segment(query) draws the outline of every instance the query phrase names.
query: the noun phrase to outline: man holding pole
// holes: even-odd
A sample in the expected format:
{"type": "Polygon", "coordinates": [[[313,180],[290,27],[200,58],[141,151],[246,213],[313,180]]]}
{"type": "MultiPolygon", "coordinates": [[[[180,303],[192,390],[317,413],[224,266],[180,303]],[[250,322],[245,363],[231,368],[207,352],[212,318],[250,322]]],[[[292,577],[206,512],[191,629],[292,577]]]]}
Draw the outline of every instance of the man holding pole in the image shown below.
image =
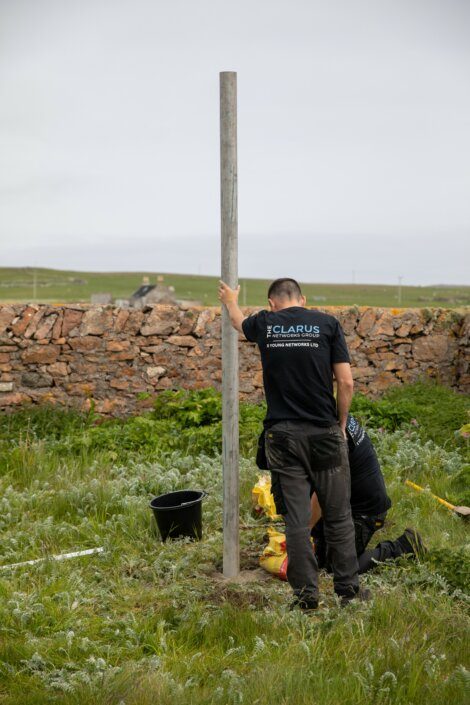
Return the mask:
{"type": "Polygon", "coordinates": [[[272,479],[272,491],[285,519],[287,551],[289,556],[288,580],[294,592],[293,605],[307,611],[318,607],[318,567],[310,540],[310,496],[313,490],[317,495],[322,509],[326,544],[334,578],[334,589],[344,605],[357,597],[367,598],[367,590],[359,591],[358,564],[355,546],[355,534],[350,505],[350,478],[346,439],[346,426],[353,390],[349,356],[340,324],[333,316],[305,308],[306,301],[296,280],[284,278],[273,282],[268,290],[269,309],[246,318],[238,305],[239,288],[233,289],[220,281],[219,298],[226,307],[233,327],[260,348],[267,408],[267,414],[264,422],[266,456],[272,479]],[[333,393],[333,376],[337,384],[337,401],[333,393]]]}

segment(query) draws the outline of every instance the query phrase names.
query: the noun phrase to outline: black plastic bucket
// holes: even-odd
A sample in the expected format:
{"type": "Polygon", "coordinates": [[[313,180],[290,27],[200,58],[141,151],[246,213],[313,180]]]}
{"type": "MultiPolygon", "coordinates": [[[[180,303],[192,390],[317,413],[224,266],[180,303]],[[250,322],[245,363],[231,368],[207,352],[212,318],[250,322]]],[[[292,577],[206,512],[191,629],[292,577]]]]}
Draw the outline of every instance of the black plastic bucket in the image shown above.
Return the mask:
{"type": "Polygon", "coordinates": [[[202,500],[208,494],[203,491],[183,490],[169,493],[156,497],[151,501],[150,506],[154,514],[161,537],[164,542],[167,538],[188,537],[198,540],[202,539],[202,500]]]}

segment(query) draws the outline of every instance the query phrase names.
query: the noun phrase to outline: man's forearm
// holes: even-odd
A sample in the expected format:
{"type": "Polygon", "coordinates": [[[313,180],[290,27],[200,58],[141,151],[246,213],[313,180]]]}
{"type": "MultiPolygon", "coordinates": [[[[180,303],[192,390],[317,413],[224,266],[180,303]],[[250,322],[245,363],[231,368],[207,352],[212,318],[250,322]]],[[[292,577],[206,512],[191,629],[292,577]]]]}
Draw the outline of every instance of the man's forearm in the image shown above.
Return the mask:
{"type": "Polygon", "coordinates": [[[337,381],[337,407],[339,423],[344,433],[345,432],[349,410],[351,405],[353,394],[353,384],[337,381]]]}
{"type": "Polygon", "coordinates": [[[242,327],[242,323],[245,317],[243,313],[240,308],[236,302],[229,302],[225,305],[229,314],[230,320],[233,327],[239,332],[243,332],[242,327]]]}
{"type": "Polygon", "coordinates": [[[349,362],[333,363],[333,373],[337,383],[337,409],[339,424],[345,436],[346,436],[346,427],[348,414],[352,399],[354,383],[350,364],[349,362]]]}

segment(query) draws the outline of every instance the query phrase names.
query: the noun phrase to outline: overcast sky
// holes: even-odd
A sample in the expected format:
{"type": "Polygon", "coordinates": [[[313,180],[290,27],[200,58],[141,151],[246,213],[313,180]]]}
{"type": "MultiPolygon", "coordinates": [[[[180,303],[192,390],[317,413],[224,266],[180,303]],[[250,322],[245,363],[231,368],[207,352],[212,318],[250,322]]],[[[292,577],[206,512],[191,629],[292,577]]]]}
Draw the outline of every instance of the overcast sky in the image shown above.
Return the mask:
{"type": "Polygon", "coordinates": [[[470,239],[470,1],[464,0],[78,0],[0,0],[0,266],[39,266],[91,270],[144,270],[218,274],[220,260],[218,74],[222,70],[238,71],[239,151],[239,228],[240,276],[291,276],[311,282],[396,282],[399,275],[405,283],[469,283],[470,239]]]}

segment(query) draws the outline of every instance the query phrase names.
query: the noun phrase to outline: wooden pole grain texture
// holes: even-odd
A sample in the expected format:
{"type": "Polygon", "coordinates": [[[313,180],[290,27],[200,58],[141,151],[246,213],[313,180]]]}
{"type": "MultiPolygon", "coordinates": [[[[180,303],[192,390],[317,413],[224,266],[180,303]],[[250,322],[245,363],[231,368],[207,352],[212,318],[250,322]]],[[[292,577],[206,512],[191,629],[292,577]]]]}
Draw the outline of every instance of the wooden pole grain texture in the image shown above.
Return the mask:
{"type": "MultiPolygon", "coordinates": [[[[231,325],[227,310],[222,306],[222,371],[223,493],[223,576],[229,578],[237,577],[239,571],[239,400],[238,391],[238,334],[231,325]]],[[[237,172],[237,74],[233,72],[221,72],[220,77],[220,138],[221,160],[221,279],[234,289],[238,282],[238,233],[237,172]]]]}

